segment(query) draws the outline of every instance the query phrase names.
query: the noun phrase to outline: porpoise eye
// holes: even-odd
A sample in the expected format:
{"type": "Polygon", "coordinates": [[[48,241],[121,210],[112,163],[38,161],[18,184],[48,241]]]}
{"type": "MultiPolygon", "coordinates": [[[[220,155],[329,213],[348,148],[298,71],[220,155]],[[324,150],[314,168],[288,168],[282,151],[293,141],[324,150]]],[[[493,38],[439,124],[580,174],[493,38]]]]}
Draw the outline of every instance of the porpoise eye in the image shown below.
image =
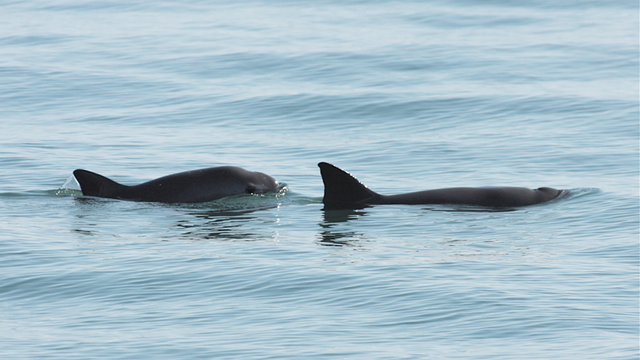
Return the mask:
{"type": "Polygon", "coordinates": [[[249,194],[254,194],[256,190],[255,186],[250,185],[246,187],[245,192],[249,194]]]}

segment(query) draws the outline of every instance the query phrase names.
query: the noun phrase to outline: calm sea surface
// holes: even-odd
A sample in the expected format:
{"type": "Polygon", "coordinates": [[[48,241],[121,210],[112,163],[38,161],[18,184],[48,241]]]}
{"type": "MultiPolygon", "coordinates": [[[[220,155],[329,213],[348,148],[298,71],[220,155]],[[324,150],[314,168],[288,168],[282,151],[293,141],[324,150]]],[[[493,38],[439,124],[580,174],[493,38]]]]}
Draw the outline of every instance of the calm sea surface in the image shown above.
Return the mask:
{"type": "Polygon", "coordinates": [[[0,359],[123,359],[639,359],[639,50],[637,1],[482,1],[260,2],[60,0],[10,1],[0,2],[0,359]],[[230,198],[199,205],[168,205],[82,197],[70,173],[79,167],[97,172],[128,185],[176,172],[228,164],[269,174],[288,186],[283,193],[230,198]],[[548,186],[571,190],[571,195],[555,202],[503,212],[436,206],[380,206],[352,211],[323,210],[323,186],[317,165],[322,160],[344,168],[378,193],[392,194],[452,186],[548,186]]]}

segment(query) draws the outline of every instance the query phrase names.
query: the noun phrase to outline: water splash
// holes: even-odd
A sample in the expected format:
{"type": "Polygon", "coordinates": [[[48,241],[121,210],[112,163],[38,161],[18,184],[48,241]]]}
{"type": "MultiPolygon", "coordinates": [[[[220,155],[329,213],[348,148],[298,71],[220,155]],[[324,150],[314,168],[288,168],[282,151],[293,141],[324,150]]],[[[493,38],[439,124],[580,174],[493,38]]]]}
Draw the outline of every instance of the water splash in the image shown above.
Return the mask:
{"type": "Polygon", "coordinates": [[[63,196],[78,195],[78,192],[82,190],[81,189],[79,184],[73,175],[70,175],[65,182],[65,183],[58,188],[55,193],[56,196],[63,196]]]}

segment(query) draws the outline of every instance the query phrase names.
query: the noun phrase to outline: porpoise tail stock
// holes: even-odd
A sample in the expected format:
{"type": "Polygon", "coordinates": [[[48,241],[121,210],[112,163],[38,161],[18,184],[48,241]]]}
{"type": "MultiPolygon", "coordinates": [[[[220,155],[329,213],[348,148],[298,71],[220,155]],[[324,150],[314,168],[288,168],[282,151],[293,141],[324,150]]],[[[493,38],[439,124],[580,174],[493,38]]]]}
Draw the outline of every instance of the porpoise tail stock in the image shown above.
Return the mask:
{"type": "Polygon", "coordinates": [[[511,208],[538,204],[555,199],[567,193],[567,191],[545,187],[534,189],[515,187],[498,187],[476,188],[464,187],[429,190],[389,196],[376,193],[368,188],[349,173],[329,163],[321,162],[319,165],[324,185],[324,195],[323,202],[326,209],[355,208],[361,208],[369,205],[396,204],[424,205],[429,204],[473,206],[495,208],[511,208]]]}
{"type": "Polygon", "coordinates": [[[260,194],[281,189],[280,184],[272,177],[259,172],[251,172],[238,167],[228,166],[218,167],[196,170],[169,175],[134,186],[123,185],[101,175],[85,170],[79,169],[72,172],[80,185],[83,195],[124,200],[171,203],[192,203],[207,202],[230,196],[244,194],[260,194]]]}

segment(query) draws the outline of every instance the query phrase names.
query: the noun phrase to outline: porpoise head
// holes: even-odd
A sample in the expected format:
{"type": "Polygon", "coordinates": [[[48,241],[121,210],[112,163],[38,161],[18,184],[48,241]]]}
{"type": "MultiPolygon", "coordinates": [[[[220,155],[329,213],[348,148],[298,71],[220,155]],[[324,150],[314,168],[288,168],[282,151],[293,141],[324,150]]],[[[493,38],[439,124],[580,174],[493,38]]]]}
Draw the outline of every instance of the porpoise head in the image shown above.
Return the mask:
{"type": "Polygon", "coordinates": [[[272,177],[263,173],[259,172],[253,172],[254,178],[249,179],[246,189],[246,193],[251,194],[263,194],[268,192],[281,190],[284,187],[279,182],[272,177]]]}
{"type": "Polygon", "coordinates": [[[569,193],[568,192],[567,190],[560,190],[548,187],[541,187],[535,190],[535,191],[539,193],[540,193],[540,197],[544,199],[543,201],[547,201],[564,196],[569,193]]]}

